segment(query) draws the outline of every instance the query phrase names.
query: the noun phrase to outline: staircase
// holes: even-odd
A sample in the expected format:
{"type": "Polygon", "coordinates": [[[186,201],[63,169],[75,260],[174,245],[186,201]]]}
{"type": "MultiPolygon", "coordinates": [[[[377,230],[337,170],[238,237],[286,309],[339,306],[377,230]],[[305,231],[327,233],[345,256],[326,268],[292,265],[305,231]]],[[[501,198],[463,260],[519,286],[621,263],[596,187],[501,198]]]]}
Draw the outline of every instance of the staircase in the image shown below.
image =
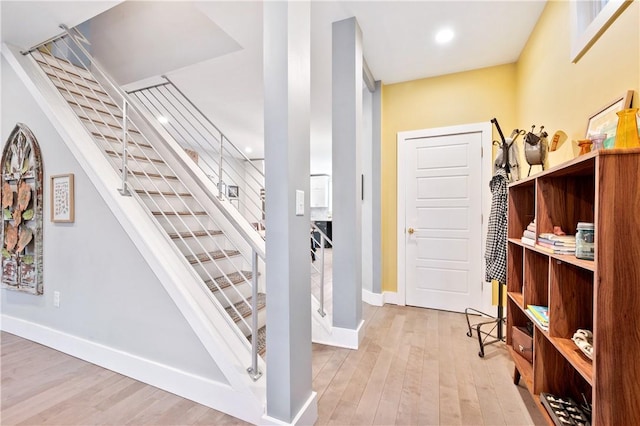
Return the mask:
{"type": "Polygon", "coordinates": [[[125,94],[121,92],[102,70],[94,75],[90,70],[101,70],[80,43],[83,38],[76,30],[65,29],[66,33],[29,53],[57,89],[122,180],[121,195],[135,198],[154,219],[157,226],[173,244],[176,254],[183,257],[217,301],[216,305],[225,312],[228,323],[234,327],[238,335],[251,343],[252,365],[248,370],[254,381],[259,378],[257,355],[264,356],[266,349],[266,295],[260,291],[260,266],[264,266],[264,253],[250,244],[224,232],[219,224],[220,213],[209,207],[216,197],[212,194],[207,201],[196,195],[201,193],[202,187],[194,192],[192,181],[183,177],[189,170],[181,170],[173,152],[167,148],[167,144],[154,134],[139,129],[149,127],[125,94]],[[68,52],[64,59],[59,52],[68,52]]]}

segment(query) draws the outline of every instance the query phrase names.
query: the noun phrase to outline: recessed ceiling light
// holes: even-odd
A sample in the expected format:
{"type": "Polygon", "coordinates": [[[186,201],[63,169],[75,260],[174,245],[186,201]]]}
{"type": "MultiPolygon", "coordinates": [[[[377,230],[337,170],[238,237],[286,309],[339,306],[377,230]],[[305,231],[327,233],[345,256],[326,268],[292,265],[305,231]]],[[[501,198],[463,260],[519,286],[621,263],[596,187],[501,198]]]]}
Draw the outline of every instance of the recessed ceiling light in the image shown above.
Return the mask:
{"type": "Polygon", "coordinates": [[[444,44],[449,42],[453,39],[455,34],[454,33],[452,29],[448,28],[443,28],[445,29],[442,29],[436,33],[435,39],[438,44],[444,44]]]}
{"type": "Polygon", "coordinates": [[[252,153],[252,148],[250,147],[246,147],[244,151],[246,152],[244,153],[250,154],[248,153],[252,153]]]}
{"type": "Polygon", "coordinates": [[[157,119],[161,124],[165,124],[168,123],[168,119],[164,116],[158,116],[157,119]]]}

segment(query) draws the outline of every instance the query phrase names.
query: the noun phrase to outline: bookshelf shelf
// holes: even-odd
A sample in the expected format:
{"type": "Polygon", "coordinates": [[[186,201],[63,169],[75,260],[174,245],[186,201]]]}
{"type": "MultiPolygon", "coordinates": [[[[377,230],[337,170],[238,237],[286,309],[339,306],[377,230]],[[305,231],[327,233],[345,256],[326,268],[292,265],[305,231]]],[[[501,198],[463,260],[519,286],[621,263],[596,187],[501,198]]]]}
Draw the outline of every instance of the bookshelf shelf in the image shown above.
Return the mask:
{"type": "MultiPolygon", "coordinates": [[[[583,401],[583,394],[593,405],[592,425],[627,424],[640,424],[640,392],[636,389],[640,379],[640,369],[636,354],[640,353],[640,328],[631,322],[640,316],[640,263],[636,259],[640,249],[640,240],[628,236],[640,234],[640,223],[636,206],[640,205],[640,149],[595,151],[521,181],[509,185],[507,244],[507,344],[512,345],[512,326],[524,327],[529,321],[534,323],[533,343],[534,361],[532,365],[513,349],[508,348],[515,365],[514,382],[522,378],[537,403],[542,391],[583,401]],[[535,218],[535,235],[553,232],[554,226],[560,226],[568,235],[575,234],[578,221],[595,223],[595,261],[581,260],[572,255],[553,254],[521,242],[522,233],[535,218]],[[594,332],[594,361],[589,360],[570,339],[578,328],[594,332]],[[527,313],[527,305],[548,306],[549,325],[548,331],[543,330],[527,313]]],[[[537,404],[546,416],[543,405],[537,404]]]]}

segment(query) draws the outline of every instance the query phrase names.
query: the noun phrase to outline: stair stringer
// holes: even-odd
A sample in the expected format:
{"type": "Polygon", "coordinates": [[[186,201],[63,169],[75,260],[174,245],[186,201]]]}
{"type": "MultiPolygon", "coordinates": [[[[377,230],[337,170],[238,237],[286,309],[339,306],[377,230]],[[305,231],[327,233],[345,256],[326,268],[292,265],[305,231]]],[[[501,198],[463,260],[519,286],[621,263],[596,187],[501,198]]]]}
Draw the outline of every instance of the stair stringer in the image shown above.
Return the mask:
{"type": "MultiPolygon", "coordinates": [[[[253,423],[262,423],[266,405],[266,376],[253,383],[245,369],[250,365],[251,351],[247,341],[229,325],[229,317],[184,258],[177,253],[176,249],[142,205],[133,197],[124,197],[119,194],[120,179],[108,161],[50,81],[30,57],[23,56],[17,47],[2,44],[2,53],[55,128],[98,192],[155,274],[225,378],[228,383],[209,381],[209,386],[204,386],[197,396],[191,388],[188,392],[178,383],[171,384],[146,381],[150,384],[253,423]]],[[[266,373],[266,364],[259,358],[259,369],[266,373]]],[[[101,366],[101,361],[84,358],[101,366]]]]}

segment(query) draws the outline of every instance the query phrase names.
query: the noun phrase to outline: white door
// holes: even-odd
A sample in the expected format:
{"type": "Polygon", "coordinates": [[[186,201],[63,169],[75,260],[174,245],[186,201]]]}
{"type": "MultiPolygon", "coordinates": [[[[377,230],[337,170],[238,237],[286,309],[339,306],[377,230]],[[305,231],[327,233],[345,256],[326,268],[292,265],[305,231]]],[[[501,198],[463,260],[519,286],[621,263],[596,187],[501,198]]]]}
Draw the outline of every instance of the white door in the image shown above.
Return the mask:
{"type": "Polygon", "coordinates": [[[483,132],[464,133],[442,134],[405,140],[403,169],[405,188],[405,229],[404,236],[406,305],[461,312],[468,307],[480,309],[482,296],[482,184],[481,151],[483,132]]]}

